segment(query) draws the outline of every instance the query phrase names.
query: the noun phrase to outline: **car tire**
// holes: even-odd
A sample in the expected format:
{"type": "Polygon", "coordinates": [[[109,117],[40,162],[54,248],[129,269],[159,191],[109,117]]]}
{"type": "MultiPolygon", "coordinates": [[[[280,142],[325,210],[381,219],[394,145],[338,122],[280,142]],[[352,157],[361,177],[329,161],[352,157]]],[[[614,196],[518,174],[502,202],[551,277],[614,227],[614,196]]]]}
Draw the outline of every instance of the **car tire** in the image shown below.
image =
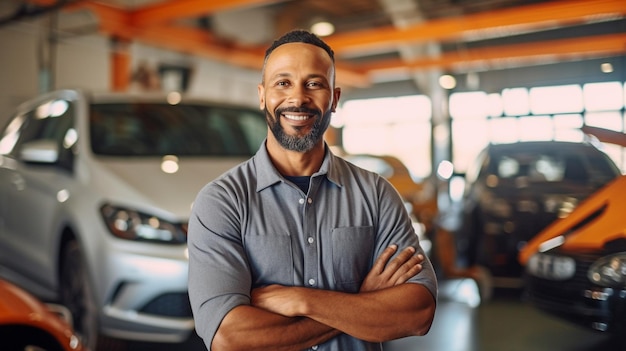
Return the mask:
{"type": "Polygon", "coordinates": [[[60,298],[63,305],[68,308],[71,313],[73,325],[76,331],[79,335],[83,344],[90,350],[96,350],[98,343],[98,323],[97,308],[92,288],[87,275],[86,266],[80,246],[76,240],[70,240],[63,246],[61,259],[60,280],[60,298]]]}

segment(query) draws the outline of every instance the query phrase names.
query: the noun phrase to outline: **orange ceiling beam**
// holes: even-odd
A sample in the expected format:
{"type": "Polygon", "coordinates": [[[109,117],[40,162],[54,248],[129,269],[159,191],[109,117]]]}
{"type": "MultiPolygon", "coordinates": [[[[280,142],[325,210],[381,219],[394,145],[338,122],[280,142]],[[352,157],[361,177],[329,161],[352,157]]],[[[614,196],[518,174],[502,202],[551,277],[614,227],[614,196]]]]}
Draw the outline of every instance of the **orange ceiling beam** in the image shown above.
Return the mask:
{"type": "Polygon", "coordinates": [[[208,57],[219,61],[232,63],[234,65],[246,68],[257,68],[261,67],[263,58],[263,53],[257,51],[225,46],[216,42],[211,34],[207,32],[185,27],[171,25],[145,28],[136,30],[136,40],[175,51],[208,57]]]}
{"type": "MultiPolygon", "coordinates": [[[[264,57],[264,49],[250,49],[235,47],[230,47],[220,44],[214,42],[211,35],[204,31],[178,26],[158,26],[136,31],[136,39],[145,43],[170,50],[197,55],[241,67],[258,70],[262,69],[264,57]]],[[[360,72],[356,72],[343,66],[338,62],[336,72],[338,84],[354,87],[368,87],[371,83],[367,74],[360,72]]]]}
{"type": "Polygon", "coordinates": [[[325,40],[339,53],[377,51],[395,48],[401,45],[460,39],[502,37],[525,31],[537,31],[557,27],[580,24],[590,21],[611,18],[619,18],[626,15],[626,2],[622,0],[568,0],[550,2],[516,7],[510,9],[490,11],[469,15],[428,21],[402,29],[391,27],[364,30],[330,36],[325,40]]]}
{"type": "Polygon", "coordinates": [[[248,7],[252,7],[285,1],[287,0],[171,0],[146,6],[131,12],[131,17],[133,25],[140,26],[145,26],[158,24],[182,18],[189,18],[198,17],[221,11],[248,7]]]}
{"type": "MultiPolygon", "coordinates": [[[[96,13],[100,21],[100,32],[119,38],[130,39],[171,50],[197,55],[246,68],[261,69],[263,62],[265,48],[245,48],[232,45],[227,45],[217,40],[210,32],[196,28],[166,24],[155,26],[138,26],[132,18],[132,14],[118,8],[87,0],[78,3],[69,8],[86,8],[96,13]]],[[[354,71],[338,63],[336,72],[338,83],[346,86],[357,87],[368,87],[371,83],[366,73],[354,71]]],[[[261,2],[257,0],[222,0],[226,2],[230,1],[242,3],[261,2]]],[[[266,4],[268,0],[263,0],[266,4]]]]}
{"type": "MultiPolygon", "coordinates": [[[[552,27],[580,24],[592,20],[623,17],[626,13],[626,3],[622,0],[567,0],[517,7],[513,9],[493,11],[455,18],[435,20],[402,29],[390,27],[334,35],[325,39],[338,52],[337,73],[338,83],[347,86],[364,87],[370,84],[369,72],[380,74],[394,70],[411,70],[499,64],[506,62],[536,62],[541,59],[572,58],[576,55],[607,55],[624,53],[624,39],[618,36],[599,38],[579,38],[569,41],[503,46],[446,54],[436,58],[427,58],[408,61],[390,60],[355,66],[342,64],[340,55],[351,51],[376,50],[421,42],[501,36],[521,31],[535,31],[552,27]]],[[[99,19],[101,32],[114,37],[143,42],[167,49],[203,56],[247,68],[260,69],[263,59],[263,48],[245,48],[221,42],[207,31],[190,27],[174,26],[171,22],[178,18],[198,16],[231,8],[260,5],[283,0],[172,0],[134,10],[126,10],[92,0],[84,0],[67,7],[68,11],[74,8],[86,8],[94,12],[99,19]]],[[[30,0],[42,4],[50,0],[30,0]]]]}
{"type": "MultiPolygon", "coordinates": [[[[260,71],[262,67],[264,58],[264,49],[251,49],[236,47],[229,47],[217,42],[210,33],[192,28],[170,25],[136,29],[134,31],[135,40],[169,50],[196,55],[241,67],[260,71]]],[[[367,73],[352,71],[338,62],[336,72],[338,84],[353,87],[368,87],[371,83],[367,73]]]]}
{"type": "Polygon", "coordinates": [[[425,70],[438,68],[445,69],[463,68],[467,70],[478,68],[486,69],[499,67],[532,63],[543,63],[574,59],[584,57],[588,58],[612,56],[626,53],[626,34],[609,34],[569,39],[553,40],[523,44],[509,45],[467,50],[450,53],[445,53],[438,57],[412,60],[387,60],[356,66],[355,69],[373,74],[383,74],[387,72],[402,70],[425,70]]]}

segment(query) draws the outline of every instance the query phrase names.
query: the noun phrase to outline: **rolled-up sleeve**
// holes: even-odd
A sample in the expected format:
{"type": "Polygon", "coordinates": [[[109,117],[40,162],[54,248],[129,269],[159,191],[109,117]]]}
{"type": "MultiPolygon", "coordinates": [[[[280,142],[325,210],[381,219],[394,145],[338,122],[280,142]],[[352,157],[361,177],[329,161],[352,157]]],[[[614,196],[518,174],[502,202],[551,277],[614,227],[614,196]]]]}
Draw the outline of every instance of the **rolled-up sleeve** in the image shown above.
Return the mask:
{"type": "Polygon", "coordinates": [[[419,243],[419,238],[412,225],[412,221],[407,217],[409,216],[403,205],[401,197],[393,187],[386,179],[380,178],[378,187],[379,191],[379,202],[380,206],[379,217],[379,227],[377,252],[375,257],[379,256],[385,248],[392,244],[396,244],[400,248],[411,246],[424,255],[423,269],[416,275],[407,282],[422,284],[429,290],[435,299],[437,299],[438,293],[438,285],[434,269],[430,260],[419,243]]]}

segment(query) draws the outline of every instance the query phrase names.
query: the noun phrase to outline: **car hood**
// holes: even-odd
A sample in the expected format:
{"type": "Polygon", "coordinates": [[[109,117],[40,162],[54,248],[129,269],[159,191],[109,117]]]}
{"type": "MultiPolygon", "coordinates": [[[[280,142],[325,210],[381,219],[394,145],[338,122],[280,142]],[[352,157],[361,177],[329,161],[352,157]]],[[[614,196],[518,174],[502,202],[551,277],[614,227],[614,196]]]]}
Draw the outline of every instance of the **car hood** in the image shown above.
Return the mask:
{"type": "MultiPolygon", "coordinates": [[[[544,243],[551,243],[550,248],[558,246],[568,250],[585,249],[599,250],[608,242],[620,238],[626,238],[626,221],[624,221],[624,213],[626,213],[626,188],[626,176],[620,176],[587,198],[567,217],[553,222],[530,241],[520,252],[519,260],[524,265],[532,255],[537,252],[544,243]]],[[[540,250],[545,251],[546,247],[540,250]]]]}
{"type": "Polygon", "coordinates": [[[175,216],[179,219],[185,219],[189,216],[192,204],[197,194],[202,187],[231,168],[244,161],[246,158],[185,158],[177,161],[178,169],[175,173],[167,173],[161,170],[163,159],[159,158],[113,158],[98,160],[94,165],[92,177],[95,186],[104,194],[106,200],[118,205],[133,206],[137,209],[163,215],[167,214],[175,216]]]}

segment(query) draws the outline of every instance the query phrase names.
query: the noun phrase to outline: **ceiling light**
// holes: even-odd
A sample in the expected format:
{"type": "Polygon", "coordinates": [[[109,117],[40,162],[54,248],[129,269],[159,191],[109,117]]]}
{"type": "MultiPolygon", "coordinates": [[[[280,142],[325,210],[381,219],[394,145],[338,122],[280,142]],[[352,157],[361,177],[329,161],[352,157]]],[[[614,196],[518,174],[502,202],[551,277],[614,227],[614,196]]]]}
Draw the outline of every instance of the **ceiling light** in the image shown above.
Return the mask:
{"type": "Polygon", "coordinates": [[[439,79],[439,83],[441,87],[448,90],[453,89],[456,87],[456,78],[451,75],[441,75],[439,79]]]}
{"type": "Polygon", "coordinates": [[[613,71],[613,65],[610,63],[602,63],[601,66],[601,71],[604,73],[612,73],[613,71]]]}
{"type": "Polygon", "coordinates": [[[310,28],[313,33],[319,36],[327,36],[333,34],[335,30],[335,28],[333,24],[327,21],[319,21],[315,23],[310,28]]]}

